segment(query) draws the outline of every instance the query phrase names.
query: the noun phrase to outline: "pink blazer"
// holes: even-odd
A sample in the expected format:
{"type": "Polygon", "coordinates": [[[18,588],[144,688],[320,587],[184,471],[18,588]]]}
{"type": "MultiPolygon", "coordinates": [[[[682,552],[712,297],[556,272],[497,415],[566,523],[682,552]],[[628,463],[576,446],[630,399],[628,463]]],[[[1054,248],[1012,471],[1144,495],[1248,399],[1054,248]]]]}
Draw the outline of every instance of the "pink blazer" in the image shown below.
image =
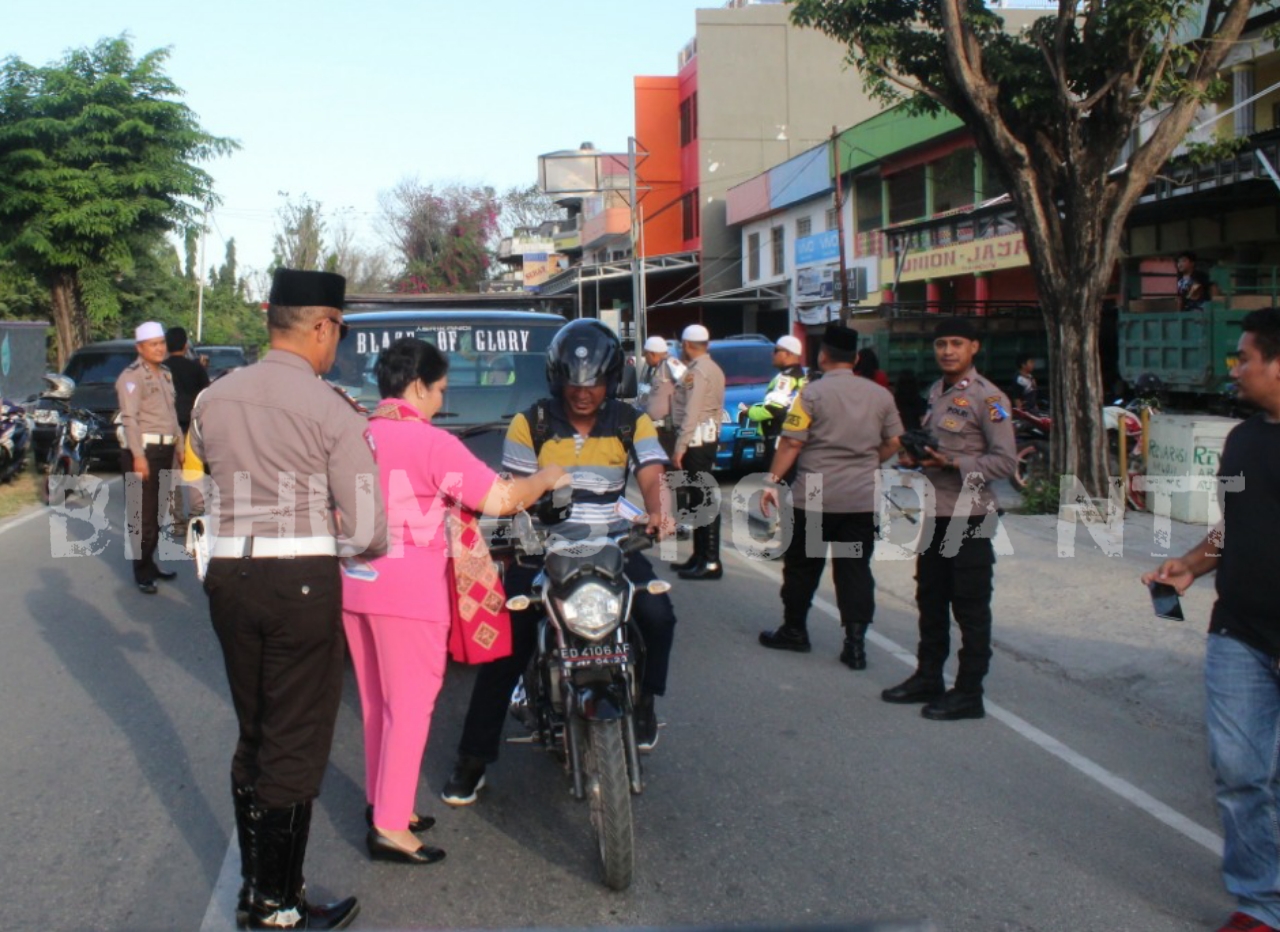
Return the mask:
{"type": "Polygon", "coordinates": [[[448,623],[451,611],[446,572],[447,544],[444,519],[451,498],[471,510],[477,510],[498,476],[470,452],[458,438],[424,420],[409,404],[392,398],[379,405],[381,411],[394,404],[391,417],[373,417],[368,421],[388,520],[389,549],[386,555],[370,562],[378,577],[370,582],[344,575],[344,608],[355,612],[437,620],[448,623]]]}

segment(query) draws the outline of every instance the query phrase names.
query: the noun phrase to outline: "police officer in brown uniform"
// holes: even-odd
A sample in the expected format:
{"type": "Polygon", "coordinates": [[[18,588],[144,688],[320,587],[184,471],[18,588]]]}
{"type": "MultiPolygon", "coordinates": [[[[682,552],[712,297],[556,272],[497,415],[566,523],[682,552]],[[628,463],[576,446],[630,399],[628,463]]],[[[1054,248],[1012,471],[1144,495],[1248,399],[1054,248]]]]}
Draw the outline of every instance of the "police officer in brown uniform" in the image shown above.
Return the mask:
{"type": "Polygon", "coordinates": [[[274,276],[267,319],[272,347],[259,363],[226,375],[199,396],[192,415],[191,450],[209,469],[215,493],[211,498],[211,557],[204,582],[214,629],[222,646],[240,737],[232,762],[232,785],[244,880],[236,917],[250,928],[343,929],[357,913],[354,897],[324,906],[307,904],[302,871],[312,809],[329,755],[342,688],[345,645],[342,625],[339,556],[377,556],[386,549],[386,518],[364,419],[318,376],[329,370],[346,327],[342,320],[345,280],[337,274],[279,269],[274,276]]]}
{"type": "Polygon", "coordinates": [[[674,453],[676,434],[672,409],[676,385],[685,372],[685,366],[678,360],[671,357],[666,341],[661,336],[652,336],[647,339],[643,347],[643,356],[649,368],[649,380],[648,393],[645,409],[657,430],[661,446],[670,458],[674,453]]]}
{"type": "MultiPolygon", "coordinates": [[[[855,671],[866,668],[865,634],[874,617],[875,601],[871,561],[876,533],[876,479],[881,463],[897,453],[903,429],[892,394],[871,380],[858,377],[853,370],[858,357],[858,333],[835,322],[824,333],[818,360],[823,378],[804,386],[790,406],[771,465],[769,480],[775,487],[795,465],[796,477],[792,490],[793,532],[783,559],[783,626],[760,633],[759,640],[764,647],[801,652],[811,651],[806,618],[826,564],[828,542],[847,553],[832,553],[832,572],[845,640],[840,660],[855,671]],[[810,541],[814,521],[821,527],[821,544],[817,550],[810,541]]],[[[765,515],[780,501],[777,488],[768,488],[761,499],[765,515]]]]}
{"type": "Polygon", "coordinates": [[[984,717],[983,684],[990,662],[994,555],[992,541],[998,522],[998,505],[989,483],[1015,473],[1016,447],[1008,397],[993,384],[975,371],[972,364],[980,346],[973,323],[965,317],[941,320],[935,331],[934,354],[944,376],[930,388],[928,410],[921,425],[938,439],[919,463],[904,452],[900,457],[905,466],[920,466],[935,491],[935,507],[925,515],[924,538],[928,546],[917,558],[917,592],[919,631],[916,672],[904,682],[881,693],[885,701],[895,703],[924,703],[923,717],[940,721],[984,717]],[[949,654],[951,614],[962,632],[955,688],[944,692],[943,668],[949,654]]]}
{"type": "Polygon", "coordinates": [[[712,475],[717,450],[725,390],[725,375],[709,354],[709,333],[705,326],[693,323],[682,332],[682,350],[687,362],[685,373],[677,383],[673,398],[673,417],[677,433],[672,461],[675,468],[696,474],[699,486],[690,485],[680,490],[689,509],[709,507],[714,501],[716,513],[711,522],[700,521],[693,531],[694,551],[688,560],[670,566],[684,579],[719,579],[724,574],[719,554],[721,518],[718,510],[719,493],[712,475]]]}
{"type": "Polygon", "coordinates": [[[121,373],[115,384],[125,441],[121,454],[122,469],[128,483],[141,482],[141,495],[126,493],[127,527],[134,550],[133,573],[138,589],[145,594],[155,594],[157,580],[174,578],[176,572],[160,570],[153,559],[159,543],[160,473],[181,464],[181,432],[175,405],[175,390],[171,374],[162,364],[167,354],[164,326],[157,322],[145,322],[134,330],[139,357],[121,373]]]}

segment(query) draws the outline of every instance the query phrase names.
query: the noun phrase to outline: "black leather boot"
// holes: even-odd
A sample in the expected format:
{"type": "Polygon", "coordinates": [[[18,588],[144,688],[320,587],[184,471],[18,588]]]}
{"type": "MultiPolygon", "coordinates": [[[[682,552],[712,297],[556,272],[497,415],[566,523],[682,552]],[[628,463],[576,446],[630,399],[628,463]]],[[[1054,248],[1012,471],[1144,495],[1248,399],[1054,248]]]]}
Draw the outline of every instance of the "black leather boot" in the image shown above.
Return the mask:
{"type": "Polygon", "coordinates": [[[792,626],[785,623],[774,631],[764,631],[759,634],[759,642],[762,646],[772,649],[806,653],[811,651],[811,644],[805,628],[792,626]]]}
{"type": "Polygon", "coordinates": [[[698,559],[694,565],[678,572],[680,578],[694,580],[713,580],[722,578],[723,569],[719,559],[721,518],[718,514],[708,526],[695,530],[695,553],[698,559]],[[697,537],[700,531],[702,538],[697,537]]]}
{"type": "Polygon", "coordinates": [[[939,698],[945,693],[945,686],[941,673],[934,674],[918,671],[899,685],[883,690],[881,696],[883,701],[899,704],[927,703],[939,698]]]}
{"type": "Polygon", "coordinates": [[[244,785],[237,783],[233,775],[232,780],[233,797],[237,835],[240,851],[242,884],[238,894],[235,912],[235,919],[238,929],[247,927],[250,909],[252,880],[255,875],[254,858],[256,851],[256,845],[253,836],[254,823],[251,818],[254,800],[254,789],[252,785],[244,785]]]}
{"type": "Polygon", "coordinates": [[[842,651],[840,657],[840,661],[853,670],[861,670],[866,669],[867,665],[865,646],[865,636],[868,626],[867,624],[855,623],[846,626],[846,634],[842,651]]]}
{"type": "Polygon", "coordinates": [[[247,927],[258,930],[287,929],[327,930],[347,928],[359,911],[359,904],[353,896],[331,904],[313,905],[307,902],[304,889],[303,866],[309,834],[312,804],[306,801],[286,808],[265,809],[254,806],[250,813],[255,850],[254,863],[255,875],[251,884],[251,896],[247,927]]]}

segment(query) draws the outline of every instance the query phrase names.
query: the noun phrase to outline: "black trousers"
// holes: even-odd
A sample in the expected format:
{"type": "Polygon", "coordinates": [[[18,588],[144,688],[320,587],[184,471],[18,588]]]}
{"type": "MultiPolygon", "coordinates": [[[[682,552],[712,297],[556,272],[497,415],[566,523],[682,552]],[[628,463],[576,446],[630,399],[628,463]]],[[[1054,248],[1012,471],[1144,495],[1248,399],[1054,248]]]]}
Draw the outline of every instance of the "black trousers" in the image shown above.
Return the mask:
{"type": "Polygon", "coordinates": [[[872,624],[875,608],[875,582],[870,568],[876,533],[875,516],[871,513],[813,513],[797,507],[794,511],[793,534],[783,558],[783,582],[781,590],[785,626],[806,629],[808,612],[826,566],[829,543],[839,543],[847,550],[852,545],[861,545],[858,557],[831,556],[832,573],[842,625],[872,624]],[[816,518],[820,524],[824,543],[818,552],[808,552],[806,539],[816,518]]]}
{"type": "MultiPolygon", "coordinates": [[[[682,469],[691,473],[702,474],[701,480],[714,480],[712,475],[718,444],[712,443],[689,448],[685,451],[682,462],[682,469]]],[[[691,485],[683,485],[677,492],[678,505],[689,510],[703,507],[711,494],[691,485]]]]}
{"type": "MultiPolygon", "coordinates": [[[[127,530],[136,547],[138,556],[133,560],[133,573],[137,583],[155,582],[157,576],[154,558],[159,543],[160,474],[162,470],[171,470],[174,465],[174,445],[149,445],[144,449],[148,467],[148,477],[142,481],[142,492],[139,512],[128,508],[129,501],[126,496],[127,530]]],[[[127,478],[134,473],[133,456],[126,448],[122,453],[122,470],[127,478]]]]}
{"type": "Polygon", "coordinates": [[[917,557],[917,600],[919,612],[919,641],[917,654],[919,671],[927,675],[940,677],[950,651],[950,621],[953,614],[961,633],[956,690],[980,693],[992,653],[991,647],[993,576],[995,556],[989,532],[982,528],[983,518],[967,520],[966,534],[956,555],[943,555],[943,542],[953,519],[937,519],[930,547],[917,557]]]}
{"type": "Polygon", "coordinates": [[[222,648],[230,690],[239,725],[239,737],[231,768],[236,786],[254,786],[259,807],[280,809],[316,798],[329,756],[343,685],[345,643],[341,617],[342,589],[337,558],[314,556],[289,559],[212,559],[204,584],[214,628],[222,648]]]}
{"type": "MultiPolygon", "coordinates": [[[[525,671],[536,647],[537,628],[542,616],[542,609],[532,608],[511,613],[513,650],[511,655],[479,666],[459,745],[459,753],[489,762],[497,760],[511,695],[518,679],[525,671]]],[[[640,686],[644,692],[659,696],[665,693],[676,618],[673,605],[668,595],[652,595],[641,588],[657,576],[644,554],[634,553],[626,557],[625,572],[636,588],[632,616],[645,642],[640,686]]],[[[506,573],[504,581],[508,596],[529,593],[538,568],[513,565],[506,573]]]]}

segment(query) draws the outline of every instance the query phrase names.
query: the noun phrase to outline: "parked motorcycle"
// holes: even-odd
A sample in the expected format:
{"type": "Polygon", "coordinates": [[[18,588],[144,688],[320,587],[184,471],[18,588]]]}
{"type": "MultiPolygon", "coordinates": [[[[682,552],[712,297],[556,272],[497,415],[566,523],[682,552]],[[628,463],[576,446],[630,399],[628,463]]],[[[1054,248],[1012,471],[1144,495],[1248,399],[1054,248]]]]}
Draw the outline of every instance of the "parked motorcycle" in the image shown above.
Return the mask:
{"type": "Polygon", "coordinates": [[[24,468],[32,441],[33,425],[24,407],[0,398],[0,483],[8,483],[24,468]]]}
{"type": "Polygon", "coordinates": [[[69,409],[59,420],[55,428],[54,438],[49,450],[45,472],[39,484],[39,496],[42,502],[48,505],[58,487],[63,486],[69,496],[75,487],[75,480],[86,472],[91,461],[94,443],[102,436],[106,426],[103,420],[91,411],[80,409],[69,409]]]}
{"type": "Polygon", "coordinates": [[[1015,488],[1022,490],[1034,479],[1048,476],[1050,457],[1049,438],[1052,424],[1050,416],[1037,410],[1014,407],[1013,414],[1017,452],[1017,465],[1011,481],[1015,488]]]}
{"type": "MultiPolygon", "coordinates": [[[[534,738],[563,761],[575,799],[589,801],[606,886],[616,890],[627,889],[634,875],[634,830],[630,794],[642,792],[643,784],[634,722],[643,640],[630,618],[635,588],[623,570],[627,555],[653,546],[643,527],[610,537],[578,541],[559,538],[540,526],[558,523],[547,514],[567,515],[569,488],[535,508],[536,519],[525,512],[517,513],[494,541],[493,554],[509,556],[528,566],[530,560],[543,560],[530,594],[508,598],[508,608],[519,611],[536,605],[546,612],[539,625],[536,650],[513,698],[512,713],[532,730],[534,738]]],[[[657,595],[670,589],[670,583],[655,579],[646,590],[657,595]]]]}

